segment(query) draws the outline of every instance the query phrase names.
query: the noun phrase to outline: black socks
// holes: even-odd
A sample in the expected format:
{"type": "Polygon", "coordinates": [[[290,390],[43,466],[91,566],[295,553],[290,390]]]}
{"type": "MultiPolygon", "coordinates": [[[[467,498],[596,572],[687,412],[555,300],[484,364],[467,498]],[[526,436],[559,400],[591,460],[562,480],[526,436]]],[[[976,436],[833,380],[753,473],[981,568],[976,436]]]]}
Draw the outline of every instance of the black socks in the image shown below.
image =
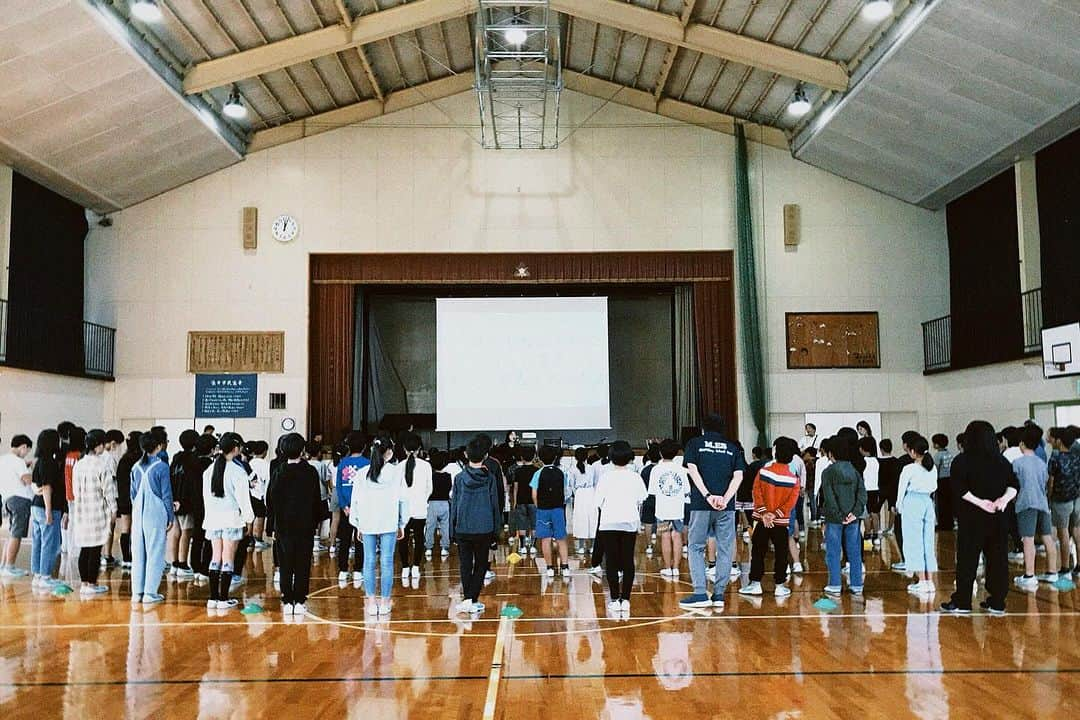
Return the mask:
{"type": "Polygon", "coordinates": [[[130,533],[121,533],[120,538],[120,544],[122,557],[123,561],[129,563],[132,561],[131,546],[131,538],[130,533]]]}

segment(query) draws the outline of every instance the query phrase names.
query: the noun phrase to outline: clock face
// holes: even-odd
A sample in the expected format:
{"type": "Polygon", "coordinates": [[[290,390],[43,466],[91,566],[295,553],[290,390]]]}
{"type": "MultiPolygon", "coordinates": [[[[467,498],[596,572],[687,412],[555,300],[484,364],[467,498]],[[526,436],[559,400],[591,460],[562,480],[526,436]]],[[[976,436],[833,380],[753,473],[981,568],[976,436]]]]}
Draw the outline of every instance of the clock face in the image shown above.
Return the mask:
{"type": "Polygon", "coordinates": [[[274,221],[272,225],[272,234],[274,238],[280,242],[289,242],[295,239],[299,231],[299,227],[296,219],[289,215],[280,215],[274,221]]]}
{"type": "Polygon", "coordinates": [[[281,426],[284,431],[290,432],[295,429],[296,425],[294,418],[284,418],[281,422],[281,426]]]}

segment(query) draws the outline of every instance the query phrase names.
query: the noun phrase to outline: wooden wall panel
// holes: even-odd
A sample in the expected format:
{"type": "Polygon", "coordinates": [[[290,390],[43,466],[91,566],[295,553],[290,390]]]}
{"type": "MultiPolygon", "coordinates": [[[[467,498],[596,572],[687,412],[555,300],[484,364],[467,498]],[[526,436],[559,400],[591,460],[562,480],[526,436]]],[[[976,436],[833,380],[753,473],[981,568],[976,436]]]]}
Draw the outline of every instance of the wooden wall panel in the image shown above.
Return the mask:
{"type": "Polygon", "coordinates": [[[188,373],[237,372],[284,373],[284,332],[212,331],[188,331],[188,373]]]}
{"type": "Polygon", "coordinates": [[[353,364],[355,337],[355,286],[343,284],[312,285],[310,294],[308,436],[321,432],[332,441],[337,441],[352,424],[353,364]]]}
{"type": "Polygon", "coordinates": [[[812,312],[808,313],[786,313],[786,332],[787,368],[795,369],[880,368],[878,312],[838,312],[834,313],[812,312]]]}
{"type": "Polygon", "coordinates": [[[693,284],[694,314],[699,379],[700,411],[702,416],[711,412],[718,412],[724,417],[727,427],[727,437],[738,440],[738,411],[736,382],[734,308],[733,282],[697,282],[693,284]]]}

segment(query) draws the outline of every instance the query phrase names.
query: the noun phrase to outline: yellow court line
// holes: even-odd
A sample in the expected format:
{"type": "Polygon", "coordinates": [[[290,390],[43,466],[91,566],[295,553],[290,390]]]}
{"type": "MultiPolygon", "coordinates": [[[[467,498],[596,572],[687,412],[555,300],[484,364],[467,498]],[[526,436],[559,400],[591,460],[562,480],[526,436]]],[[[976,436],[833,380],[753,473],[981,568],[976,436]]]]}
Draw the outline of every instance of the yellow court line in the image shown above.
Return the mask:
{"type": "Polygon", "coordinates": [[[492,659],[482,720],[494,720],[503,662],[504,647],[512,621],[509,617],[501,617],[494,649],[492,659]]]}

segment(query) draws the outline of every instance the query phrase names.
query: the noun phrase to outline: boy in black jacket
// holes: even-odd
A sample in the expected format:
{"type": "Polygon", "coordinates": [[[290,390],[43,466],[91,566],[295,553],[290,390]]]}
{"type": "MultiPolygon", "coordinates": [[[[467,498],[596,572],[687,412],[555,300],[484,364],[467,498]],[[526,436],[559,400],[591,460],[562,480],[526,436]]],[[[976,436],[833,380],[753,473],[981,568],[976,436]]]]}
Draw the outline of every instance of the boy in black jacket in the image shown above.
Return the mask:
{"type": "Polygon", "coordinates": [[[274,518],[274,529],[280,567],[280,584],[283,612],[287,616],[302,616],[307,613],[306,600],[309,592],[311,559],[313,551],[315,529],[324,519],[325,507],[322,503],[318,472],[301,457],[306,445],[304,438],[296,432],[283,437],[281,443],[284,459],[271,481],[267,496],[267,513],[274,518]]]}
{"type": "Polygon", "coordinates": [[[459,613],[466,614],[482,613],[485,607],[478,599],[489,565],[488,552],[502,519],[496,475],[485,464],[490,443],[478,435],[470,441],[466,449],[468,464],[454,479],[452,495],[450,526],[451,537],[458,545],[463,598],[456,608],[459,613]]]}

